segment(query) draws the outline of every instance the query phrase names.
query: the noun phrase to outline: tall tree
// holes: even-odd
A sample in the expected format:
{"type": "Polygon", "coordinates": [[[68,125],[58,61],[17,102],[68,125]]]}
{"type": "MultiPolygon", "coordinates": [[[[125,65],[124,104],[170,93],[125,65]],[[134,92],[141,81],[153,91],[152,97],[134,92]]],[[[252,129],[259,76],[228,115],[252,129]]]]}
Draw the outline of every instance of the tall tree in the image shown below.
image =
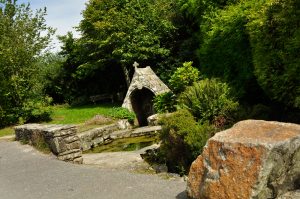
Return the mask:
{"type": "Polygon", "coordinates": [[[37,102],[42,100],[41,93],[41,87],[36,77],[38,74],[39,70],[36,64],[38,58],[41,54],[43,50],[49,44],[51,35],[54,33],[53,29],[46,26],[44,17],[46,13],[46,9],[37,10],[35,13],[31,10],[29,5],[22,4],[18,4],[16,0],[1,0],[0,3],[0,127],[8,123],[15,122],[18,118],[22,117],[26,120],[32,116],[37,105],[37,102]]]}
{"type": "Polygon", "coordinates": [[[249,15],[249,22],[247,28],[249,32],[253,56],[253,61],[255,69],[255,74],[260,85],[268,96],[275,101],[283,104],[288,107],[298,108],[300,111],[300,28],[300,4],[299,0],[266,0],[264,4],[259,7],[253,7],[252,11],[249,15]]]}
{"type": "Polygon", "coordinates": [[[297,0],[263,0],[259,1],[251,0],[189,0],[183,6],[191,16],[197,19],[199,30],[197,31],[199,48],[200,71],[205,74],[211,76],[219,77],[231,84],[239,97],[248,102],[258,103],[270,99],[274,102],[282,103],[286,106],[299,108],[299,57],[299,1],[297,0]]]}
{"type": "Polygon", "coordinates": [[[149,64],[153,66],[157,66],[157,62],[161,62],[166,59],[170,55],[176,28],[172,22],[172,18],[176,15],[176,0],[133,0],[129,1],[125,0],[90,0],[86,9],[83,13],[84,18],[81,22],[79,28],[82,32],[85,45],[88,50],[89,62],[85,63],[85,67],[89,67],[96,64],[104,66],[111,63],[119,64],[122,67],[128,87],[130,80],[130,72],[132,72],[132,65],[135,60],[142,65],[149,64]]]}

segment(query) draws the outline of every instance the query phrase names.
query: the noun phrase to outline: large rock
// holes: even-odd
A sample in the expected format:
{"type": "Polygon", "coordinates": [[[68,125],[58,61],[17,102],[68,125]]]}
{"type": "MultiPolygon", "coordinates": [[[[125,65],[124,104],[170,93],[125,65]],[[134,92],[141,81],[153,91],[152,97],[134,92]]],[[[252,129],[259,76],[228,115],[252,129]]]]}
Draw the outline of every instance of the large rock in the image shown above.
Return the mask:
{"type": "Polygon", "coordinates": [[[248,120],[238,123],[228,130],[218,133],[212,138],[208,142],[204,149],[203,153],[193,162],[189,173],[187,190],[189,197],[194,198],[217,199],[233,199],[237,198],[244,199],[255,198],[259,199],[276,198],[286,198],[284,195],[293,190],[295,195],[299,193],[296,189],[300,189],[300,125],[275,122],[248,120]]]}

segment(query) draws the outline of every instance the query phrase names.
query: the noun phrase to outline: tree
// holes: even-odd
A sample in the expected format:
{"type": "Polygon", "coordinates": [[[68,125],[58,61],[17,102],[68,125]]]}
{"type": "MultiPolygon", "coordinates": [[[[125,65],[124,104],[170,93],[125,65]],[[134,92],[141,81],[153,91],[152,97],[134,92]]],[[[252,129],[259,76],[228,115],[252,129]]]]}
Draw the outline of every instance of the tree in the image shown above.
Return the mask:
{"type": "Polygon", "coordinates": [[[130,82],[130,74],[133,70],[132,63],[137,60],[141,65],[147,65],[156,66],[158,62],[162,62],[167,59],[170,55],[176,28],[172,22],[172,18],[176,15],[175,8],[176,2],[167,0],[133,0],[129,1],[123,0],[91,0],[87,5],[86,9],[83,13],[84,18],[81,22],[79,27],[83,35],[82,39],[85,43],[85,47],[88,51],[89,61],[84,64],[83,68],[99,65],[100,68],[110,63],[118,64],[122,67],[128,87],[130,82]]]}
{"type": "Polygon", "coordinates": [[[250,44],[249,35],[246,28],[248,22],[247,11],[251,8],[251,4],[239,3],[241,4],[235,4],[231,3],[225,7],[219,6],[206,12],[204,18],[201,22],[201,41],[199,49],[199,57],[201,66],[200,69],[204,74],[210,77],[217,77],[230,84],[230,85],[234,90],[234,92],[239,99],[246,99],[249,103],[261,100],[262,92],[257,83],[254,73],[254,68],[252,58],[252,52],[250,44]]]}
{"type": "Polygon", "coordinates": [[[207,0],[190,0],[182,5],[188,14],[197,19],[199,30],[197,31],[199,48],[200,71],[205,75],[222,78],[232,86],[239,97],[245,101],[251,102],[251,100],[255,103],[270,99],[274,102],[281,103],[285,106],[295,107],[299,107],[299,69],[299,55],[298,57],[299,47],[299,8],[297,0],[280,1],[272,0],[252,1],[240,0],[217,1],[207,0]],[[266,96],[257,98],[253,96],[266,96]]]}
{"type": "Polygon", "coordinates": [[[41,95],[41,85],[37,78],[39,70],[36,63],[42,52],[49,43],[51,35],[54,33],[54,30],[46,26],[44,17],[46,13],[46,9],[37,10],[35,13],[31,10],[29,5],[22,4],[18,5],[16,0],[1,0],[0,3],[0,83],[0,126],[1,126],[16,122],[19,118],[23,118],[25,121],[31,118],[36,117],[40,114],[43,115],[43,112],[39,112],[37,106],[41,106],[45,99],[41,95]]]}
{"type": "Polygon", "coordinates": [[[259,7],[253,7],[252,11],[249,15],[249,22],[246,28],[249,32],[253,56],[253,61],[255,70],[255,74],[261,87],[269,97],[275,101],[283,104],[287,107],[291,107],[300,109],[300,58],[299,54],[300,50],[300,9],[298,0],[281,0],[277,1],[273,0],[267,0],[264,4],[259,7]]]}

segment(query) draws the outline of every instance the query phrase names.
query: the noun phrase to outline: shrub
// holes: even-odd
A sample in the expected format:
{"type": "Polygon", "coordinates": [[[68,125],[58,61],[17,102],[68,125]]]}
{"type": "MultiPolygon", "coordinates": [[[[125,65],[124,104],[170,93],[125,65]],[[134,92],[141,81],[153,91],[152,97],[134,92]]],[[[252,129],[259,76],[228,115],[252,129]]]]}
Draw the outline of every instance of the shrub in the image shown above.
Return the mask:
{"type": "Polygon", "coordinates": [[[115,107],[109,112],[109,116],[114,117],[112,118],[123,119],[129,119],[127,120],[131,123],[133,123],[136,117],[134,113],[129,111],[128,109],[120,107],[115,107]]]}
{"type": "Polygon", "coordinates": [[[169,81],[171,87],[175,93],[179,93],[183,91],[186,87],[192,85],[193,83],[194,82],[199,80],[199,76],[200,74],[198,70],[192,66],[193,62],[185,62],[184,64],[183,62],[183,67],[179,67],[171,77],[169,81]]]}
{"type": "Polygon", "coordinates": [[[236,110],[238,106],[238,103],[234,101],[230,94],[230,90],[227,84],[219,81],[215,79],[205,79],[200,81],[193,84],[193,86],[188,87],[180,96],[180,105],[185,108],[189,110],[193,115],[195,117],[200,121],[208,121],[213,122],[216,118],[221,116],[225,118],[230,117],[230,113],[236,110]]]}
{"type": "Polygon", "coordinates": [[[184,109],[182,109],[166,117],[163,117],[160,121],[163,127],[160,137],[161,141],[162,141],[160,149],[160,155],[164,158],[170,172],[176,172],[182,174],[186,174],[193,160],[201,153],[204,146],[207,140],[214,131],[215,129],[211,126],[207,122],[201,125],[196,122],[190,112],[184,109]]]}
{"type": "Polygon", "coordinates": [[[171,92],[168,92],[155,96],[154,101],[153,99],[154,104],[154,108],[156,112],[161,113],[174,112],[176,109],[176,96],[171,92]]]}

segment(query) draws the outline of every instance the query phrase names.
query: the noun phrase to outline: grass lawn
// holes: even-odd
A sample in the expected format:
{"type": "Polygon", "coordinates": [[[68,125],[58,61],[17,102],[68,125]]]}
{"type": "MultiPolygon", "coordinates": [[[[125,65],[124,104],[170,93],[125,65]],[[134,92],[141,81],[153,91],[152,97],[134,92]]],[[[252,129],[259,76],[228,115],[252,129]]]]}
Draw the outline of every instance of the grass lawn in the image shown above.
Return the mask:
{"type": "MultiPolygon", "coordinates": [[[[90,129],[99,126],[98,124],[90,124],[86,125],[85,123],[90,120],[96,115],[110,116],[114,111],[114,107],[119,107],[118,105],[104,104],[101,104],[97,105],[88,105],[77,107],[72,107],[68,105],[58,105],[51,107],[53,108],[52,121],[44,123],[47,124],[74,124],[79,125],[80,132],[81,131],[82,131],[90,129]]],[[[13,127],[6,127],[8,128],[0,129],[0,137],[1,137],[14,134],[14,132],[13,127]]]]}
{"type": "Polygon", "coordinates": [[[5,127],[7,128],[0,129],[0,137],[1,137],[14,134],[14,132],[13,127],[5,127]]]}
{"type": "Polygon", "coordinates": [[[109,116],[115,106],[113,105],[107,104],[101,105],[88,105],[77,107],[73,107],[66,105],[62,105],[54,106],[53,109],[52,121],[51,121],[47,123],[54,124],[81,124],[92,118],[96,115],[98,115],[109,116]]]}

